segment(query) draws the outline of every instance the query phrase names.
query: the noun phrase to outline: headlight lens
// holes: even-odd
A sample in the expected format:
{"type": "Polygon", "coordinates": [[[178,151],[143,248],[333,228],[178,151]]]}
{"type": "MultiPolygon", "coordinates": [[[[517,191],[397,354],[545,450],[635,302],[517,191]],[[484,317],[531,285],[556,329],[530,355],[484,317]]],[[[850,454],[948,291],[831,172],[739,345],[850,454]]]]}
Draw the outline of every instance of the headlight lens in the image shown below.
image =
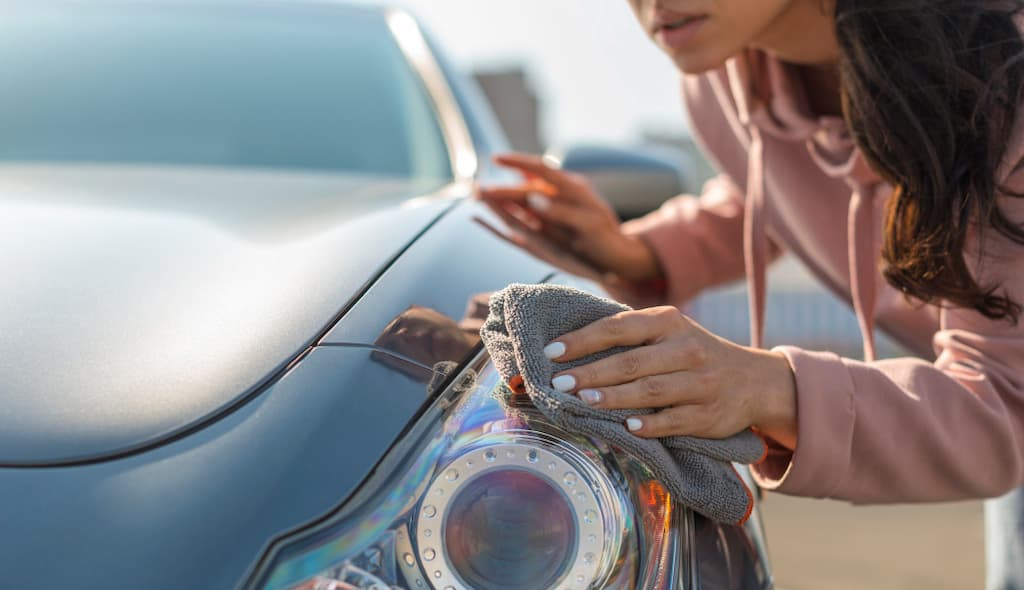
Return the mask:
{"type": "MultiPolygon", "coordinates": [[[[525,471],[509,469],[491,471],[476,477],[463,488],[453,500],[443,524],[443,550],[451,567],[447,577],[462,580],[471,588],[492,588],[499,590],[522,587],[533,579],[540,587],[549,587],[558,581],[564,571],[573,564],[578,545],[575,514],[563,495],[546,479],[525,471]]],[[[433,556],[431,539],[422,537],[428,529],[422,522],[418,528],[421,551],[433,556]]]]}
{"type": "Polygon", "coordinates": [[[387,456],[373,478],[332,518],[273,544],[247,587],[262,590],[499,590],[552,588],[579,590],[594,588],[670,588],[679,574],[679,536],[672,501],[641,463],[602,442],[559,430],[530,409],[510,411],[498,404],[492,393],[503,386],[496,371],[481,358],[476,387],[463,394],[443,394],[419,423],[387,456]]]}
{"type": "Polygon", "coordinates": [[[427,489],[415,526],[419,555],[429,577],[443,588],[495,589],[564,587],[581,588],[601,577],[601,566],[613,560],[624,524],[624,502],[614,492],[614,483],[594,467],[583,454],[540,433],[517,428],[504,432],[503,443],[484,436],[443,467],[427,489]]]}

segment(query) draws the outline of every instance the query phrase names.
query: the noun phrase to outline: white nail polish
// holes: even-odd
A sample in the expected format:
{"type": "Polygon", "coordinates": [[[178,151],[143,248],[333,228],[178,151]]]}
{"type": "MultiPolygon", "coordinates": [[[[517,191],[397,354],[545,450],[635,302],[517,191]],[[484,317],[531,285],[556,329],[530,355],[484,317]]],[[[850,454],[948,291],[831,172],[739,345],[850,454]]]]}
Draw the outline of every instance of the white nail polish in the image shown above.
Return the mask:
{"type": "Polygon", "coordinates": [[[530,193],[526,199],[529,206],[533,209],[539,211],[546,211],[550,206],[550,198],[539,193],[530,193]]]}
{"type": "Polygon", "coordinates": [[[642,428],[643,425],[641,420],[637,418],[629,418],[626,422],[627,428],[631,431],[636,431],[642,428]]]}
{"type": "Polygon", "coordinates": [[[564,344],[560,342],[553,342],[544,347],[543,352],[547,358],[553,360],[558,358],[565,354],[566,348],[564,344]]]}
{"type": "Polygon", "coordinates": [[[585,402],[592,405],[600,402],[603,396],[601,392],[596,390],[590,389],[584,389],[578,392],[578,396],[585,402]]]}
{"type": "Polygon", "coordinates": [[[545,154],[542,158],[543,164],[549,168],[554,169],[559,169],[562,167],[562,163],[561,159],[556,156],[552,154],[545,154]]]}
{"type": "Polygon", "coordinates": [[[574,377],[570,375],[562,375],[554,378],[552,381],[552,386],[557,390],[563,392],[568,392],[575,388],[576,384],[576,381],[574,377]]]}

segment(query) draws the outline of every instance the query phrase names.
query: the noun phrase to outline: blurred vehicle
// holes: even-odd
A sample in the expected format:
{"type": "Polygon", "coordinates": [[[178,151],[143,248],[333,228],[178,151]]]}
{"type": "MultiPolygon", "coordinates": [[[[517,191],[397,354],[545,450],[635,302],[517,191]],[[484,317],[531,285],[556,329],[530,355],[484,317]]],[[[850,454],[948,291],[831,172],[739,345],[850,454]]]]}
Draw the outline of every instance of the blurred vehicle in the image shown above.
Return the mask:
{"type": "Polygon", "coordinates": [[[586,176],[597,192],[612,205],[620,217],[627,219],[638,217],[656,209],[668,199],[684,192],[688,184],[693,184],[696,174],[685,153],[680,150],[658,149],[651,147],[625,148],[607,145],[574,144],[569,146],[549,148],[546,153],[565,168],[573,170],[586,176]]]}
{"type": "Polygon", "coordinates": [[[0,302],[0,587],[30,589],[251,589],[770,588],[758,513],[743,527],[713,524],[672,501],[639,461],[598,440],[558,430],[529,408],[510,409],[493,394],[503,388],[473,330],[486,309],[480,295],[514,282],[554,282],[596,288],[500,240],[490,213],[469,198],[473,181],[503,181],[488,156],[506,147],[487,110],[408,14],[397,10],[322,2],[48,0],[0,3],[0,302]]]}

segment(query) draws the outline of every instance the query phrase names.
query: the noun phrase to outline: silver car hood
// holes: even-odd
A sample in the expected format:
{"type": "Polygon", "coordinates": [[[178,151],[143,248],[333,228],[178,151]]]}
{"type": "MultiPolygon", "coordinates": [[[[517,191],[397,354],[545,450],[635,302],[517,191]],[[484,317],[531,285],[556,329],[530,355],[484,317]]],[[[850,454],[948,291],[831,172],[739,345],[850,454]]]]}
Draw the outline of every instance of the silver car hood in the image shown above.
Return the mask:
{"type": "Polygon", "coordinates": [[[41,465],[93,460],[144,446],[201,422],[256,389],[310,346],[383,268],[451,203],[445,199],[411,199],[423,190],[403,182],[347,176],[169,168],[2,166],[0,176],[0,465],[41,465]]]}

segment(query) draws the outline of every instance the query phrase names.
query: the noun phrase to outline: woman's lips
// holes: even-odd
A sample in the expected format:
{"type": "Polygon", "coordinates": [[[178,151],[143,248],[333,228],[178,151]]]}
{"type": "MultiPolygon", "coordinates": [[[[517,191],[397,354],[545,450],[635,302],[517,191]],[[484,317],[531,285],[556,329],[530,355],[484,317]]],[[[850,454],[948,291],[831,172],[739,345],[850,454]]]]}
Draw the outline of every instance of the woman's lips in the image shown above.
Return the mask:
{"type": "Polygon", "coordinates": [[[660,24],[657,28],[655,34],[655,39],[659,42],[667,47],[678,50],[683,48],[699,31],[707,20],[707,16],[695,16],[685,18],[675,22],[660,24]]]}

